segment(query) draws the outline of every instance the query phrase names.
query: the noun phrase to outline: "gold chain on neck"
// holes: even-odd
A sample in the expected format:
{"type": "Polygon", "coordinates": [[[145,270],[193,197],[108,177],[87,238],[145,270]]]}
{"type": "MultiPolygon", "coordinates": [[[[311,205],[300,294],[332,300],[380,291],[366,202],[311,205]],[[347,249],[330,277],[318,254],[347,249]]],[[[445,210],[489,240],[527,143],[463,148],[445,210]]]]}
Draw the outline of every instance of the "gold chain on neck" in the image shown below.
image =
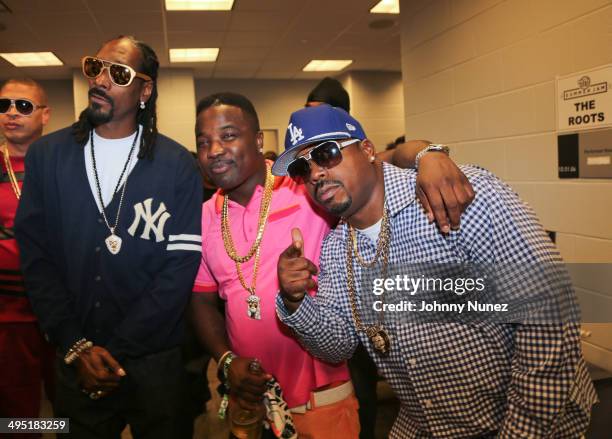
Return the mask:
{"type": "Polygon", "coordinates": [[[271,203],[274,183],[274,178],[271,172],[271,167],[266,164],[266,177],[264,191],[260,207],[258,226],[258,230],[255,241],[246,255],[242,256],[238,255],[231,233],[229,221],[228,206],[229,198],[227,194],[224,196],[221,221],[223,242],[227,254],[236,264],[238,277],[244,289],[248,291],[250,294],[255,295],[255,289],[260,257],[260,246],[266,226],[271,203]],[[251,259],[255,254],[253,273],[250,287],[247,285],[242,272],[241,264],[251,259]]]}
{"type": "Polygon", "coordinates": [[[353,259],[352,254],[354,252],[360,265],[365,268],[370,268],[377,262],[380,256],[382,256],[381,276],[385,278],[387,270],[391,237],[387,207],[385,206],[383,211],[383,215],[379,235],[377,242],[377,248],[375,256],[373,260],[369,262],[364,261],[359,255],[357,248],[357,241],[354,228],[348,223],[349,234],[349,238],[347,242],[347,274],[348,292],[352,315],[356,326],[357,330],[364,331],[368,329],[363,323],[357,309],[355,277],[353,265],[353,259]]]}
{"type": "Polygon", "coordinates": [[[21,196],[21,190],[18,183],[16,176],[13,170],[8,149],[8,145],[6,144],[1,146],[5,167],[7,171],[9,178],[10,183],[13,190],[17,199],[19,200],[21,196]]]}

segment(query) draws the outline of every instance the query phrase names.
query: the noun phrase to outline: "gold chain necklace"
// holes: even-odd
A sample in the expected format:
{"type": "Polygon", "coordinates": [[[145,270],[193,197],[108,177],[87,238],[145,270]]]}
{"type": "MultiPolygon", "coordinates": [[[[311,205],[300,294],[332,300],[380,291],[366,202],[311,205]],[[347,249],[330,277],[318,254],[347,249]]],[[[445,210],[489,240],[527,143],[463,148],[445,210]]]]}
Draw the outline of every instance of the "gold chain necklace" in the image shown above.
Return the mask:
{"type": "Polygon", "coordinates": [[[362,259],[358,252],[356,235],[353,227],[348,223],[349,234],[349,238],[347,242],[347,278],[349,298],[353,320],[358,331],[362,331],[366,333],[376,351],[384,356],[388,356],[390,349],[390,338],[383,326],[383,321],[381,318],[378,324],[366,326],[363,323],[357,309],[355,277],[353,265],[353,251],[357,257],[357,261],[363,268],[370,268],[382,257],[382,267],[381,269],[382,277],[386,277],[387,271],[391,236],[389,223],[388,210],[385,205],[378,240],[376,253],[372,261],[367,262],[362,259]]]}
{"type": "Polygon", "coordinates": [[[8,149],[8,145],[4,144],[2,147],[2,152],[4,160],[5,167],[8,175],[11,186],[14,192],[17,199],[19,200],[21,196],[21,190],[18,183],[16,176],[13,170],[8,149]]]}
{"type": "Polygon", "coordinates": [[[260,258],[260,253],[261,243],[267,222],[273,192],[274,180],[270,166],[266,165],[266,175],[264,191],[260,207],[258,226],[258,231],[255,240],[248,253],[244,256],[238,256],[231,233],[229,221],[228,207],[229,197],[227,194],[224,196],[221,221],[223,242],[227,255],[235,262],[239,280],[242,286],[249,294],[247,301],[247,315],[251,318],[261,320],[261,312],[260,299],[257,295],[255,290],[260,258]],[[251,285],[247,285],[243,274],[241,264],[251,259],[255,255],[251,285]]]}

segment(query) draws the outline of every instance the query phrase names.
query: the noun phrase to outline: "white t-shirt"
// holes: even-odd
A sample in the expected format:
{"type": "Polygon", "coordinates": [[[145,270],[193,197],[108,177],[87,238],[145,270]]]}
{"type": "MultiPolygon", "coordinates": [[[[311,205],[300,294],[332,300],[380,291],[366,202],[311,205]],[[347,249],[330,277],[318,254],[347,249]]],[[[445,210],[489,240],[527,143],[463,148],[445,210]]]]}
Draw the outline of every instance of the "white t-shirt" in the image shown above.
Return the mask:
{"type": "MultiPolygon", "coordinates": [[[[93,134],[95,149],[96,165],[104,207],[107,206],[112,200],[115,188],[128,157],[136,131],[126,138],[112,139],[101,138],[94,130],[93,134]]],[[[84,149],[86,171],[90,187],[99,210],[101,210],[93,168],[91,152],[91,142],[89,140],[84,149]]],[[[139,150],[142,126],[139,131],[139,136],[136,142],[129,167],[124,175],[118,190],[121,191],[123,183],[138,161],[137,157],[139,150]]]]}
{"type": "Polygon", "coordinates": [[[382,221],[382,217],[378,222],[364,229],[355,229],[364,234],[371,240],[374,245],[377,245],[377,242],[381,227],[382,221]]]}

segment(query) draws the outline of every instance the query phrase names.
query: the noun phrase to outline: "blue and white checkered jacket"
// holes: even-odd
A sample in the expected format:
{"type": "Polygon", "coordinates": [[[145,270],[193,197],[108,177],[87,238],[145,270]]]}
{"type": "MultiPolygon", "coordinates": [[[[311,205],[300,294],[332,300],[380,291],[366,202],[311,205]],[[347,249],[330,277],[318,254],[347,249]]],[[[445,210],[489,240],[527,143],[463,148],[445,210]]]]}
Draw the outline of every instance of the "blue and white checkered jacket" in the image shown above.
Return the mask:
{"type": "MultiPolygon", "coordinates": [[[[306,296],[298,310],[290,316],[279,295],[277,299],[277,312],[282,321],[293,329],[305,347],[318,357],[333,363],[350,358],[359,341],[363,343],[400,400],[401,408],[389,437],[396,438],[462,438],[491,435],[503,438],[579,438],[588,426],[591,407],[597,400],[580,348],[578,323],[538,324],[517,324],[481,322],[477,324],[386,322],[385,327],[391,338],[391,350],[388,358],[377,355],[365,333],[356,330],[347,293],[346,249],[348,234],[347,224],[341,222],[324,240],[321,256],[318,293],[313,297],[306,296]]],[[[461,168],[475,189],[476,198],[462,216],[461,229],[445,237],[429,222],[415,198],[416,172],[383,164],[386,201],[389,210],[392,241],[390,248],[389,264],[465,262],[488,263],[506,263],[561,262],[560,256],[533,213],[508,186],[483,169],[472,167],[461,168]]],[[[376,247],[365,235],[358,233],[359,252],[367,260],[373,260],[376,247]]],[[[353,260],[356,283],[360,278],[362,267],[353,260]]],[[[372,293],[357,285],[358,298],[372,293]]]]}

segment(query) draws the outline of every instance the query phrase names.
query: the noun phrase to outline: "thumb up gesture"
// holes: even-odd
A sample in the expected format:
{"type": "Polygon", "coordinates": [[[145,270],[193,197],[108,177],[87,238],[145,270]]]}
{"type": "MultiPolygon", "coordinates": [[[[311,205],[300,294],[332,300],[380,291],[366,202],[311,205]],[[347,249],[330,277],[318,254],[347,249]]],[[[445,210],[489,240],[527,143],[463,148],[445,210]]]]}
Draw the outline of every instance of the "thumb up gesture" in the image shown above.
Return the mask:
{"type": "Polygon", "coordinates": [[[293,312],[298,308],[307,291],[316,287],[316,283],[311,277],[317,274],[318,270],[314,264],[303,256],[304,244],[302,235],[300,229],[294,228],[292,231],[292,244],[284,250],[279,257],[277,270],[281,294],[285,304],[289,311],[293,312]]]}

